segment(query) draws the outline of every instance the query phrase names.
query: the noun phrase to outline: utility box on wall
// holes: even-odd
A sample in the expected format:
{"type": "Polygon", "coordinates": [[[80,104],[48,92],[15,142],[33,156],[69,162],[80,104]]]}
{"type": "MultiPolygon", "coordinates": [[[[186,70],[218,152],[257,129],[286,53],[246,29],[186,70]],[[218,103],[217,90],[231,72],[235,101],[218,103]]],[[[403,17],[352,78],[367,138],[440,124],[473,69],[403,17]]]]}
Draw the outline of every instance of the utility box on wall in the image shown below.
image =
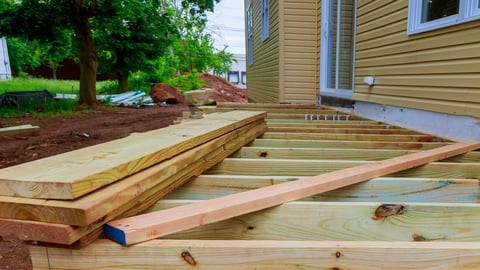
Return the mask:
{"type": "Polygon", "coordinates": [[[11,72],[10,63],[7,45],[6,39],[7,38],[4,37],[0,38],[0,80],[10,80],[12,77],[11,72]]]}

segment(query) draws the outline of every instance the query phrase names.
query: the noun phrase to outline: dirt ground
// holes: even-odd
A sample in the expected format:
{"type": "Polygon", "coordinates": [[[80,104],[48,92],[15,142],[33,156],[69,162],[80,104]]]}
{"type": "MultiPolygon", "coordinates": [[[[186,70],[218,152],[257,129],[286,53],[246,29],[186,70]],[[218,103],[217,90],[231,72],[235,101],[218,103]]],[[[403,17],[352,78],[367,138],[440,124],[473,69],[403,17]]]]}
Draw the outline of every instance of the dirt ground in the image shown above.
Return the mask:
{"type": "MultiPolygon", "coordinates": [[[[92,109],[80,111],[71,116],[52,117],[48,116],[40,117],[29,115],[22,115],[6,119],[0,119],[0,128],[5,127],[26,124],[40,126],[38,135],[26,136],[0,137],[0,168],[3,168],[81,148],[124,137],[135,132],[142,132],[162,128],[168,126],[190,108],[185,104],[176,104],[169,107],[163,107],[157,106],[145,108],[124,108],[100,106],[92,109]]],[[[9,269],[32,269],[31,262],[28,251],[28,246],[12,237],[0,237],[0,270],[9,269]]],[[[215,89],[210,98],[218,102],[246,102],[245,89],[240,89],[229,85],[225,81],[212,76],[205,75],[201,77],[208,82],[207,88],[215,89]]]]}

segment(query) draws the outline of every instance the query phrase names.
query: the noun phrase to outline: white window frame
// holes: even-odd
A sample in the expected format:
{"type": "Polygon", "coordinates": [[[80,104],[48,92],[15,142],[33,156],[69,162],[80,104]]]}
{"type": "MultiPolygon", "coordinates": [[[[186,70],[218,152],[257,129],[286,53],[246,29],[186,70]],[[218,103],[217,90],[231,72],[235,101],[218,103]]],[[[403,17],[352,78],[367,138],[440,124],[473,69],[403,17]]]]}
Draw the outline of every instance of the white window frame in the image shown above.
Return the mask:
{"type": "Polygon", "coordinates": [[[252,65],[254,60],[253,57],[253,8],[251,3],[247,8],[246,12],[247,16],[246,28],[246,32],[247,38],[246,36],[247,44],[247,65],[252,65]]]}
{"type": "Polygon", "coordinates": [[[262,0],[262,41],[265,41],[269,36],[269,21],[270,17],[269,14],[269,0],[262,0]]]}
{"type": "Polygon", "coordinates": [[[458,14],[422,23],[422,15],[423,1],[419,0],[409,0],[408,11],[408,24],[407,33],[408,35],[420,33],[450,26],[463,23],[474,20],[480,19],[480,0],[460,0],[459,12],[458,14]]]}

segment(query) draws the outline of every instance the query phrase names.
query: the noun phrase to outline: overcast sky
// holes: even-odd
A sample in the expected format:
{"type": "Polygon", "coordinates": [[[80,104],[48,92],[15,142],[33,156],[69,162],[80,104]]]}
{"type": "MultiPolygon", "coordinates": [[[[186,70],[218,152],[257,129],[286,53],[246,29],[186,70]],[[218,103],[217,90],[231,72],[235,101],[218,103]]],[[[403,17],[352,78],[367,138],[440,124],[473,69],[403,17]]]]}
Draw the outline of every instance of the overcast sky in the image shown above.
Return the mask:
{"type": "Polygon", "coordinates": [[[236,54],[245,54],[244,13],[244,0],[221,0],[215,7],[215,13],[208,13],[208,20],[207,29],[212,35],[215,40],[215,46],[219,49],[223,49],[225,45],[229,45],[227,51],[236,54]]]}

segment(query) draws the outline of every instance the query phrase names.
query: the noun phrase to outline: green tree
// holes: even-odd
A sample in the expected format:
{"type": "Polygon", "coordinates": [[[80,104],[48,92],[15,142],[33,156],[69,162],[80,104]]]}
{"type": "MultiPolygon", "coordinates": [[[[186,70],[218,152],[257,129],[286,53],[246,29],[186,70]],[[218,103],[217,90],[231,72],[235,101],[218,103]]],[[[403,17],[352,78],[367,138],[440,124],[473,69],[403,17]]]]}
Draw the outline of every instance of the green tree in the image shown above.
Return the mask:
{"type": "Polygon", "coordinates": [[[41,65],[40,58],[35,53],[35,47],[32,45],[18,38],[7,38],[7,43],[9,54],[11,71],[14,76],[18,76],[26,70],[35,68],[41,65]]]}
{"type": "Polygon", "coordinates": [[[144,71],[148,70],[150,61],[158,58],[163,55],[167,45],[167,32],[173,33],[175,29],[171,25],[169,19],[166,15],[160,16],[159,4],[158,0],[133,0],[128,1],[114,0],[106,1],[98,10],[103,14],[109,14],[109,16],[101,16],[92,22],[95,28],[94,39],[99,50],[100,67],[102,71],[116,72],[121,92],[128,92],[128,78],[130,72],[144,71]]]}
{"type": "MultiPolygon", "coordinates": [[[[0,4],[0,35],[13,36],[23,36],[29,39],[36,39],[48,43],[55,39],[55,35],[60,31],[66,28],[72,29],[76,38],[77,48],[77,54],[80,66],[80,92],[79,103],[87,105],[93,105],[97,104],[96,95],[96,77],[98,66],[98,55],[96,45],[93,38],[91,23],[94,19],[108,18],[112,15],[103,11],[108,10],[107,6],[112,1],[102,0],[7,0],[2,0],[0,4]]],[[[205,17],[205,11],[213,11],[214,4],[220,0],[181,0],[181,4],[188,13],[201,17],[205,17]]],[[[125,0],[123,1],[113,1],[116,10],[120,10],[123,5],[129,5],[133,0],[125,0]]],[[[165,1],[159,0],[156,10],[168,16],[162,8],[165,1]]],[[[121,26],[109,24],[114,28],[121,26]]],[[[142,21],[138,18],[132,21],[142,21]]],[[[133,12],[128,14],[134,16],[133,12]]],[[[115,29],[110,29],[113,33],[115,29]]],[[[140,1],[144,3],[149,1],[140,1]]],[[[129,17],[124,19],[128,21],[129,17]]]]}
{"type": "Polygon", "coordinates": [[[40,43],[38,46],[39,54],[42,64],[43,64],[52,69],[53,79],[57,79],[57,71],[61,64],[65,59],[70,59],[74,56],[73,39],[71,32],[65,29],[61,29],[55,37],[56,38],[49,43],[40,43]]]}
{"type": "Polygon", "coordinates": [[[98,66],[98,57],[90,27],[90,19],[95,13],[97,5],[96,1],[84,0],[30,0],[12,1],[8,0],[0,3],[0,35],[24,37],[29,40],[37,40],[41,43],[53,43],[56,39],[56,35],[66,29],[73,29],[78,48],[77,55],[79,59],[80,69],[80,87],[79,100],[80,104],[91,105],[97,104],[96,95],[96,74],[98,66]]]}

